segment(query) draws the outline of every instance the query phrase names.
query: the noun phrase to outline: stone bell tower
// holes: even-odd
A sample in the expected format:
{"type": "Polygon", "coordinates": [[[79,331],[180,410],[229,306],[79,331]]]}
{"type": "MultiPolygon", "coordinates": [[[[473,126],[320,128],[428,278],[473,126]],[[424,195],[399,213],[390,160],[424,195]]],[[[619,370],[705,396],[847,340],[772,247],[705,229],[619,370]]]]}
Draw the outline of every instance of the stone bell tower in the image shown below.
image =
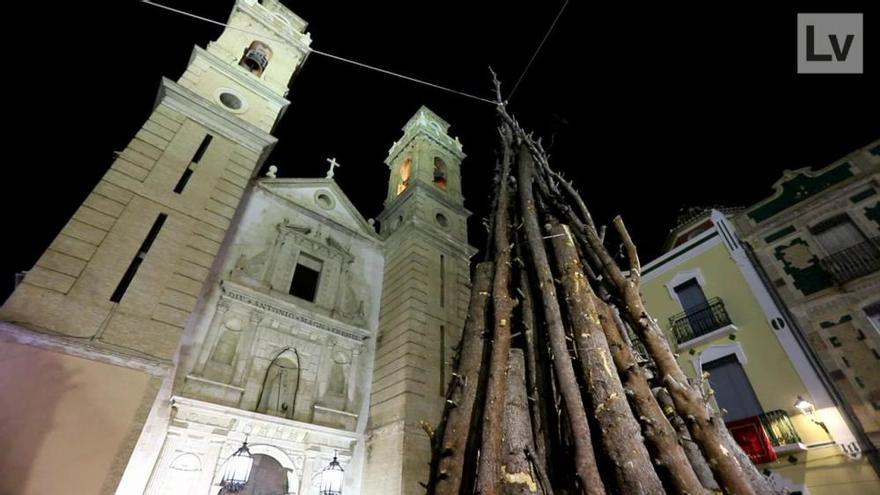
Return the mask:
{"type": "Polygon", "coordinates": [[[427,480],[431,445],[419,421],[437,425],[441,415],[454,347],[458,342],[466,314],[469,291],[469,259],[477,251],[468,245],[466,220],[471,213],[463,207],[460,168],[464,156],[461,143],[448,135],[449,124],[424,106],[404,125],[404,136],[391,147],[386,163],[391,171],[384,211],[379,218],[386,247],[382,302],[372,387],[364,489],[367,494],[420,494],[425,490],[418,484],[427,480]]]}
{"type": "Polygon", "coordinates": [[[238,0],[227,23],[237,29],[227,29],[205,49],[195,47],[187,70],[177,82],[163,78],[151,115],[37,262],[0,310],[0,376],[16,376],[16,380],[0,380],[3,397],[16,397],[16,407],[0,409],[1,430],[0,442],[10,450],[33,454],[0,459],[0,479],[13,485],[15,493],[112,493],[161,384],[168,379],[183,329],[199,301],[204,285],[212,279],[213,264],[250,178],[257,172],[277,140],[270,133],[289,104],[286,98],[290,81],[307,56],[309,40],[305,22],[275,0],[238,0]]]}

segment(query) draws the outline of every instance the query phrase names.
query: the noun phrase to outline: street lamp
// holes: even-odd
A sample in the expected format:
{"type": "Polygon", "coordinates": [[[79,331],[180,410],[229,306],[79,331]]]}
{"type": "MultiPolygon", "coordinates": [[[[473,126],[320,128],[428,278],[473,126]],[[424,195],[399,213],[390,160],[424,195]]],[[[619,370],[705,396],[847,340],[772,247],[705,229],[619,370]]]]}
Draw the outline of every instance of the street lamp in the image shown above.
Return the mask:
{"type": "Polygon", "coordinates": [[[228,459],[224,473],[221,479],[221,485],[223,489],[229,492],[237,492],[243,489],[248,482],[253,462],[253,457],[247,446],[247,441],[245,440],[240,448],[228,459]]]}
{"type": "Polygon", "coordinates": [[[795,408],[799,410],[802,414],[806,416],[813,422],[822,428],[826,433],[830,434],[828,429],[824,422],[816,419],[815,414],[815,406],[810,402],[806,400],[802,397],[798,395],[798,398],[794,405],[795,408]]]}
{"type": "Polygon", "coordinates": [[[344,472],[334,452],[334,459],[320,472],[319,495],[342,495],[344,476],[344,472]]]}

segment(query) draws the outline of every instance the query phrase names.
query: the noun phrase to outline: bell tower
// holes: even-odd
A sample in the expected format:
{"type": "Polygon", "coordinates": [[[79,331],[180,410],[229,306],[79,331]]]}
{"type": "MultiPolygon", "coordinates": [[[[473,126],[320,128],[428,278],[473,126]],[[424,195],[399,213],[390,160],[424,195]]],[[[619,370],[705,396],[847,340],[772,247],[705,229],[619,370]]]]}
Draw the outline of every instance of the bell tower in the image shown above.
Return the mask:
{"type": "Polygon", "coordinates": [[[420,494],[425,490],[418,484],[427,480],[430,451],[429,440],[420,425],[421,420],[436,426],[441,416],[454,346],[458,343],[466,315],[469,291],[469,259],[477,250],[467,244],[467,218],[471,213],[463,207],[460,167],[465,156],[460,142],[448,134],[449,124],[423,105],[405,125],[403,137],[391,147],[386,163],[391,171],[385,208],[380,217],[382,236],[386,244],[382,302],[372,388],[364,487],[367,494],[420,494]]]}
{"type": "Polygon", "coordinates": [[[305,22],[276,0],[236,0],[225,31],[205,49],[196,47],[180,80],[162,79],[151,115],[124,150],[117,152],[111,167],[0,309],[0,375],[18,378],[0,382],[4,397],[17,397],[17,407],[0,410],[0,424],[16,426],[2,429],[1,443],[15,450],[29,444],[34,458],[0,459],[0,473],[16,473],[14,491],[22,493],[111,493],[115,488],[161,384],[169,382],[180,338],[202,295],[203,287],[214,279],[213,265],[250,179],[260,168],[276,141],[271,132],[289,104],[286,98],[289,83],[306,58],[310,41],[305,22]]]}

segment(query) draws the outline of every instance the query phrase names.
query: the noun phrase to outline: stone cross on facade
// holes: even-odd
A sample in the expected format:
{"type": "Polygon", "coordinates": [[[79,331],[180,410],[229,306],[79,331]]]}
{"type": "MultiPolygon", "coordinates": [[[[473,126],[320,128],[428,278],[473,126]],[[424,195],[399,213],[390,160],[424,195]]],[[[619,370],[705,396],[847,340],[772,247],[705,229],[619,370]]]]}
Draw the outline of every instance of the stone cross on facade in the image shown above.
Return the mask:
{"type": "Polygon", "coordinates": [[[334,168],[342,166],[336,161],[335,157],[333,158],[329,158],[325,160],[329,163],[330,163],[330,167],[326,175],[326,179],[330,179],[334,177],[334,168]]]}

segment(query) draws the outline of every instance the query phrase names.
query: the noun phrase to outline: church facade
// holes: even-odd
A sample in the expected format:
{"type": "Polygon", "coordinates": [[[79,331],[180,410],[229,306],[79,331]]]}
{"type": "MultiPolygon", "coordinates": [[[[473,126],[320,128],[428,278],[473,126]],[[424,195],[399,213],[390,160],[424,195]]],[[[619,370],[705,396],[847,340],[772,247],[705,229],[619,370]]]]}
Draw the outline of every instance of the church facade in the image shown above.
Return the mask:
{"type": "Polygon", "coordinates": [[[425,106],[417,110],[389,151],[390,180],[379,224],[363,218],[335,181],[335,159],[325,178],[276,178],[274,166],[266,176],[257,177],[277,139],[271,133],[288,106],[288,85],[309,54],[306,23],[276,0],[237,0],[225,31],[205,49],[195,47],[188,68],[178,81],[163,79],[152,115],[0,310],[0,385],[5,397],[20,398],[0,409],[0,440],[17,454],[0,456],[0,492],[158,494],[223,492],[220,482],[228,458],[246,442],[254,459],[251,480],[241,493],[317,494],[316,475],[336,457],[344,470],[344,494],[420,494],[430,458],[429,442],[420,422],[438,423],[452,358],[466,314],[471,256],[461,186],[462,144],[448,134],[449,124],[425,106]]]}

